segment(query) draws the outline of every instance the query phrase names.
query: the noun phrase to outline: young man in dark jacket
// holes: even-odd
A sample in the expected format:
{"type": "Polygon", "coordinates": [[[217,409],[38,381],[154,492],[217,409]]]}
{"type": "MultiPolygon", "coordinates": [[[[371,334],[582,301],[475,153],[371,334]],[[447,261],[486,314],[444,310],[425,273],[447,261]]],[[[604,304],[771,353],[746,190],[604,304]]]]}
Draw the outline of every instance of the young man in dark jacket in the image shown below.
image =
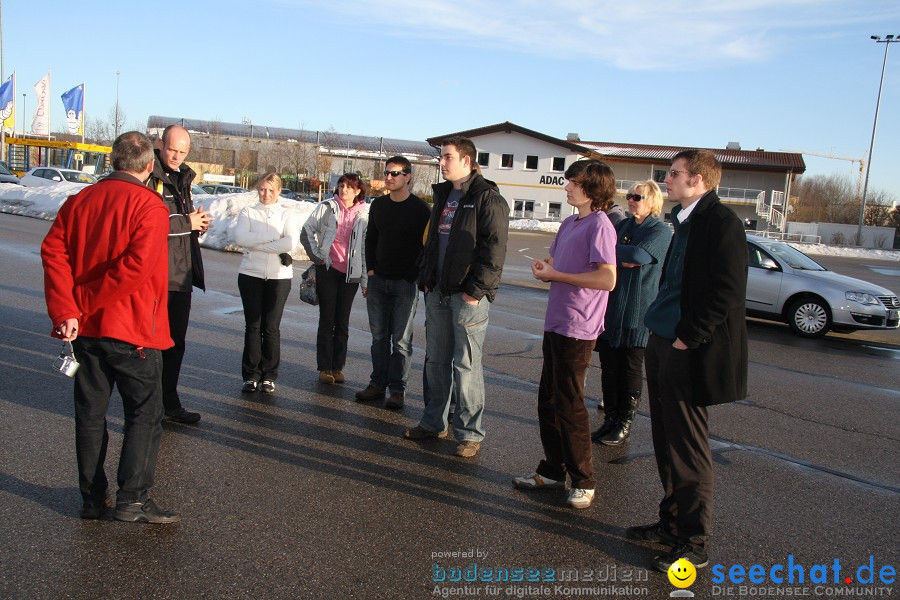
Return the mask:
{"type": "Polygon", "coordinates": [[[191,185],[196,173],[183,163],[190,149],[190,136],[186,129],[177,125],[170,125],[163,132],[160,147],[156,152],[153,172],[146,185],[159,193],[169,211],[168,261],[169,267],[168,302],[169,320],[174,347],[163,352],[163,367],[162,374],[164,411],[167,420],[188,424],[197,423],[201,417],[199,413],[188,411],[182,406],[177,390],[179,376],[185,351],[185,341],[191,306],[191,295],[193,286],[205,290],[203,266],[198,238],[200,233],[207,230],[212,220],[211,216],[201,207],[194,209],[191,198],[191,185]]]}
{"type": "Polygon", "coordinates": [[[478,452],[483,438],[484,386],[481,351],[488,323],[489,305],[496,295],[506,254],[509,206],[493,182],[485,180],[475,169],[476,149],[470,139],[456,137],[445,140],[441,147],[440,168],[445,182],[433,186],[434,202],[419,280],[420,286],[426,294],[426,377],[430,388],[422,421],[403,435],[410,440],[446,436],[448,404],[452,393],[457,403],[453,421],[454,434],[459,444],[456,450],[457,457],[474,457],[478,452]]]}
{"type": "Polygon", "coordinates": [[[430,206],[408,190],[412,175],[412,164],[404,156],[394,156],[386,161],[384,174],[386,187],[390,194],[375,199],[371,205],[365,239],[365,260],[368,270],[368,286],[364,292],[372,337],[371,353],[373,369],[368,386],[355,394],[358,401],[382,400],[387,389],[391,394],[385,404],[385,408],[400,409],[404,404],[412,352],[413,321],[418,301],[418,291],[416,284],[418,273],[417,261],[422,250],[424,233],[430,217],[430,206]]]}
{"type": "Polygon", "coordinates": [[[687,559],[698,569],[708,564],[708,540],[712,522],[713,471],[708,435],[708,406],[740,400],[746,396],[748,359],[745,307],[748,255],[743,224],[734,212],[720,202],[714,190],[721,179],[721,166],[709,150],[685,150],[675,156],[666,181],[669,199],[680,203],[671,213],[675,231],[665,260],[659,292],[644,318],[651,333],[645,356],[653,444],[664,496],[659,505],[659,521],[650,525],[628,528],[625,534],[630,538],[667,544],[672,550],[655,558],[652,567],[665,573],[676,560],[687,559]]]}

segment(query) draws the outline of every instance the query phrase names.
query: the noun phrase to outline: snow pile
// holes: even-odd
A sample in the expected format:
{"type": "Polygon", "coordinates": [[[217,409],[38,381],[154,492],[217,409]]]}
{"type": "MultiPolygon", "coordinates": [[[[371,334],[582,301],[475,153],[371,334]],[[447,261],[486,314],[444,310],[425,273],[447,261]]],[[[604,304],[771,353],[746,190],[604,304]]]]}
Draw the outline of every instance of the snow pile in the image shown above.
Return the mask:
{"type": "Polygon", "coordinates": [[[556,222],[540,221],[536,219],[518,219],[510,221],[509,229],[514,230],[539,231],[550,232],[557,233],[562,222],[556,222]]]}
{"type": "MultiPolygon", "coordinates": [[[[208,195],[193,195],[194,206],[203,206],[213,218],[213,222],[209,230],[200,237],[200,242],[204,247],[233,252],[241,252],[242,248],[234,242],[233,231],[238,215],[243,208],[258,203],[258,196],[256,191],[236,194],[208,195]]],[[[302,227],[317,204],[309,202],[292,200],[280,198],[279,203],[297,212],[302,227]]],[[[298,244],[291,254],[295,259],[302,260],[308,259],[302,245],[298,244]]]]}
{"type": "MultiPolygon", "coordinates": [[[[86,185],[67,182],[62,182],[48,186],[27,188],[20,185],[0,183],[0,212],[52,220],[68,196],[82,190],[86,185]]],[[[211,229],[199,239],[204,247],[225,251],[240,252],[241,248],[234,243],[233,228],[241,208],[258,203],[258,194],[254,191],[237,194],[213,195],[195,195],[193,199],[196,206],[202,206],[208,210],[214,219],[211,229]]],[[[854,247],[791,243],[805,254],[856,257],[883,260],[900,261],[900,251],[892,250],[863,249],[854,247]]],[[[510,221],[510,230],[557,232],[561,222],[540,221],[536,219],[519,219],[510,221]]],[[[305,222],[316,205],[310,202],[282,199],[278,202],[298,212],[301,224],[305,222]]],[[[291,254],[297,259],[302,260],[308,258],[300,244],[291,254]]]]}

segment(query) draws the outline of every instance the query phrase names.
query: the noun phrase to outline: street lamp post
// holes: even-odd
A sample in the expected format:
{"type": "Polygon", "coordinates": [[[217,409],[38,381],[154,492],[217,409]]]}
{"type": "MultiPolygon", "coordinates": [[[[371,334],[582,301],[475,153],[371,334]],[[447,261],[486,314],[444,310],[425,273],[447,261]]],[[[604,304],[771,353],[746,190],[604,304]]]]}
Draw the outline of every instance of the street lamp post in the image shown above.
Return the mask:
{"type": "Polygon", "coordinates": [[[118,69],[116,72],[117,77],[116,92],[115,116],[114,131],[114,139],[117,139],[119,134],[119,82],[120,72],[118,69]]]}
{"type": "Polygon", "coordinates": [[[26,114],[25,107],[26,97],[26,93],[23,93],[22,113],[23,123],[22,137],[24,138],[26,134],[26,114]]]}
{"type": "Polygon", "coordinates": [[[885,49],[884,59],[876,105],[876,109],[875,114],[868,157],[868,162],[862,195],[857,240],[857,244],[862,246],[862,230],[864,222],[865,209],[867,194],[867,190],[872,164],[872,156],[875,140],[883,85],[889,48],[890,44],[900,41],[900,37],[893,35],[888,35],[882,40],[881,36],[869,36],[877,43],[885,43],[885,49]]]}

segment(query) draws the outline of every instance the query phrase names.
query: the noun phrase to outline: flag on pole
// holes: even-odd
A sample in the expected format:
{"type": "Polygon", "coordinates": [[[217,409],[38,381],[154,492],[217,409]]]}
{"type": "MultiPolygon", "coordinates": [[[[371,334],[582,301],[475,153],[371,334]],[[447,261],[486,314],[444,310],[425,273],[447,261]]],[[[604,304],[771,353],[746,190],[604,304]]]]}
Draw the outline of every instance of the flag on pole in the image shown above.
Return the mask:
{"type": "Polygon", "coordinates": [[[61,95],[66,114],[66,120],[69,133],[73,135],[83,135],[84,99],[84,84],[82,83],[61,95]]]}
{"type": "Polygon", "coordinates": [[[0,121],[2,121],[2,126],[6,133],[13,133],[14,129],[15,121],[15,71],[9,79],[0,86],[0,121]]]}
{"type": "Polygon", "coordinates": [[[37,97],[37,104],[32,123],[32,129],[31,133],[35,135],[50,135],[50,108],[49,104],[50,82],[50,71],[46,75],[33,86],[37,97]]]}

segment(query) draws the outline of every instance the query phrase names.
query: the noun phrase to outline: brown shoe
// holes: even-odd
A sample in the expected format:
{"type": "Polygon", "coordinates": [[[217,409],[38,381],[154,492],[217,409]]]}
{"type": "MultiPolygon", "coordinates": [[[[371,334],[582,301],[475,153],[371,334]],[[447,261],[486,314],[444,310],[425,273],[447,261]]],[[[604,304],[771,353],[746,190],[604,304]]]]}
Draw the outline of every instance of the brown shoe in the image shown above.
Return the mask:
{"type": "Polygon", "coordinates": [[[331,371],[319,371],[319,381],[328,384],[332,384],[336,381],[331,371]]]}
{"type": "Polygon", "coordinates": [[[416,426],[403,432],[406,439],[418,440],[431,438],[444,439],[448,437],[448,430],[446,429],[440,432],[434,432],[424,429],[419,425],[416,426]]]}
{"type": "Polygon", "coordinates": [[[339,384],[341,384],[345,382],[345,377],[342,371],[338,370],[339,371],[332,371],[331,373],[334,380],[334,383],[339,384]]]}
{"type": "Polygon", "coordinates": [[[389,397],[385,402],[384,407],[388,409],[401,409],[404,405],[405,397],[404,393],[400,392],[392,392],[389,397]]]}
{"type": "Polygon", "coordinates": [[[470,458],[476,456],[480,449],[480,442],[466,440],[459,444],[456,449],[456,456],[467,458],[470,458]]]}
{"type": "Polygon", "coordinates": [[[356,400],[364,402],[380,400],[384,399],[385,393],[385,389],[370,383],[364,390],[356,392],[355,396],[356,400]]]}

